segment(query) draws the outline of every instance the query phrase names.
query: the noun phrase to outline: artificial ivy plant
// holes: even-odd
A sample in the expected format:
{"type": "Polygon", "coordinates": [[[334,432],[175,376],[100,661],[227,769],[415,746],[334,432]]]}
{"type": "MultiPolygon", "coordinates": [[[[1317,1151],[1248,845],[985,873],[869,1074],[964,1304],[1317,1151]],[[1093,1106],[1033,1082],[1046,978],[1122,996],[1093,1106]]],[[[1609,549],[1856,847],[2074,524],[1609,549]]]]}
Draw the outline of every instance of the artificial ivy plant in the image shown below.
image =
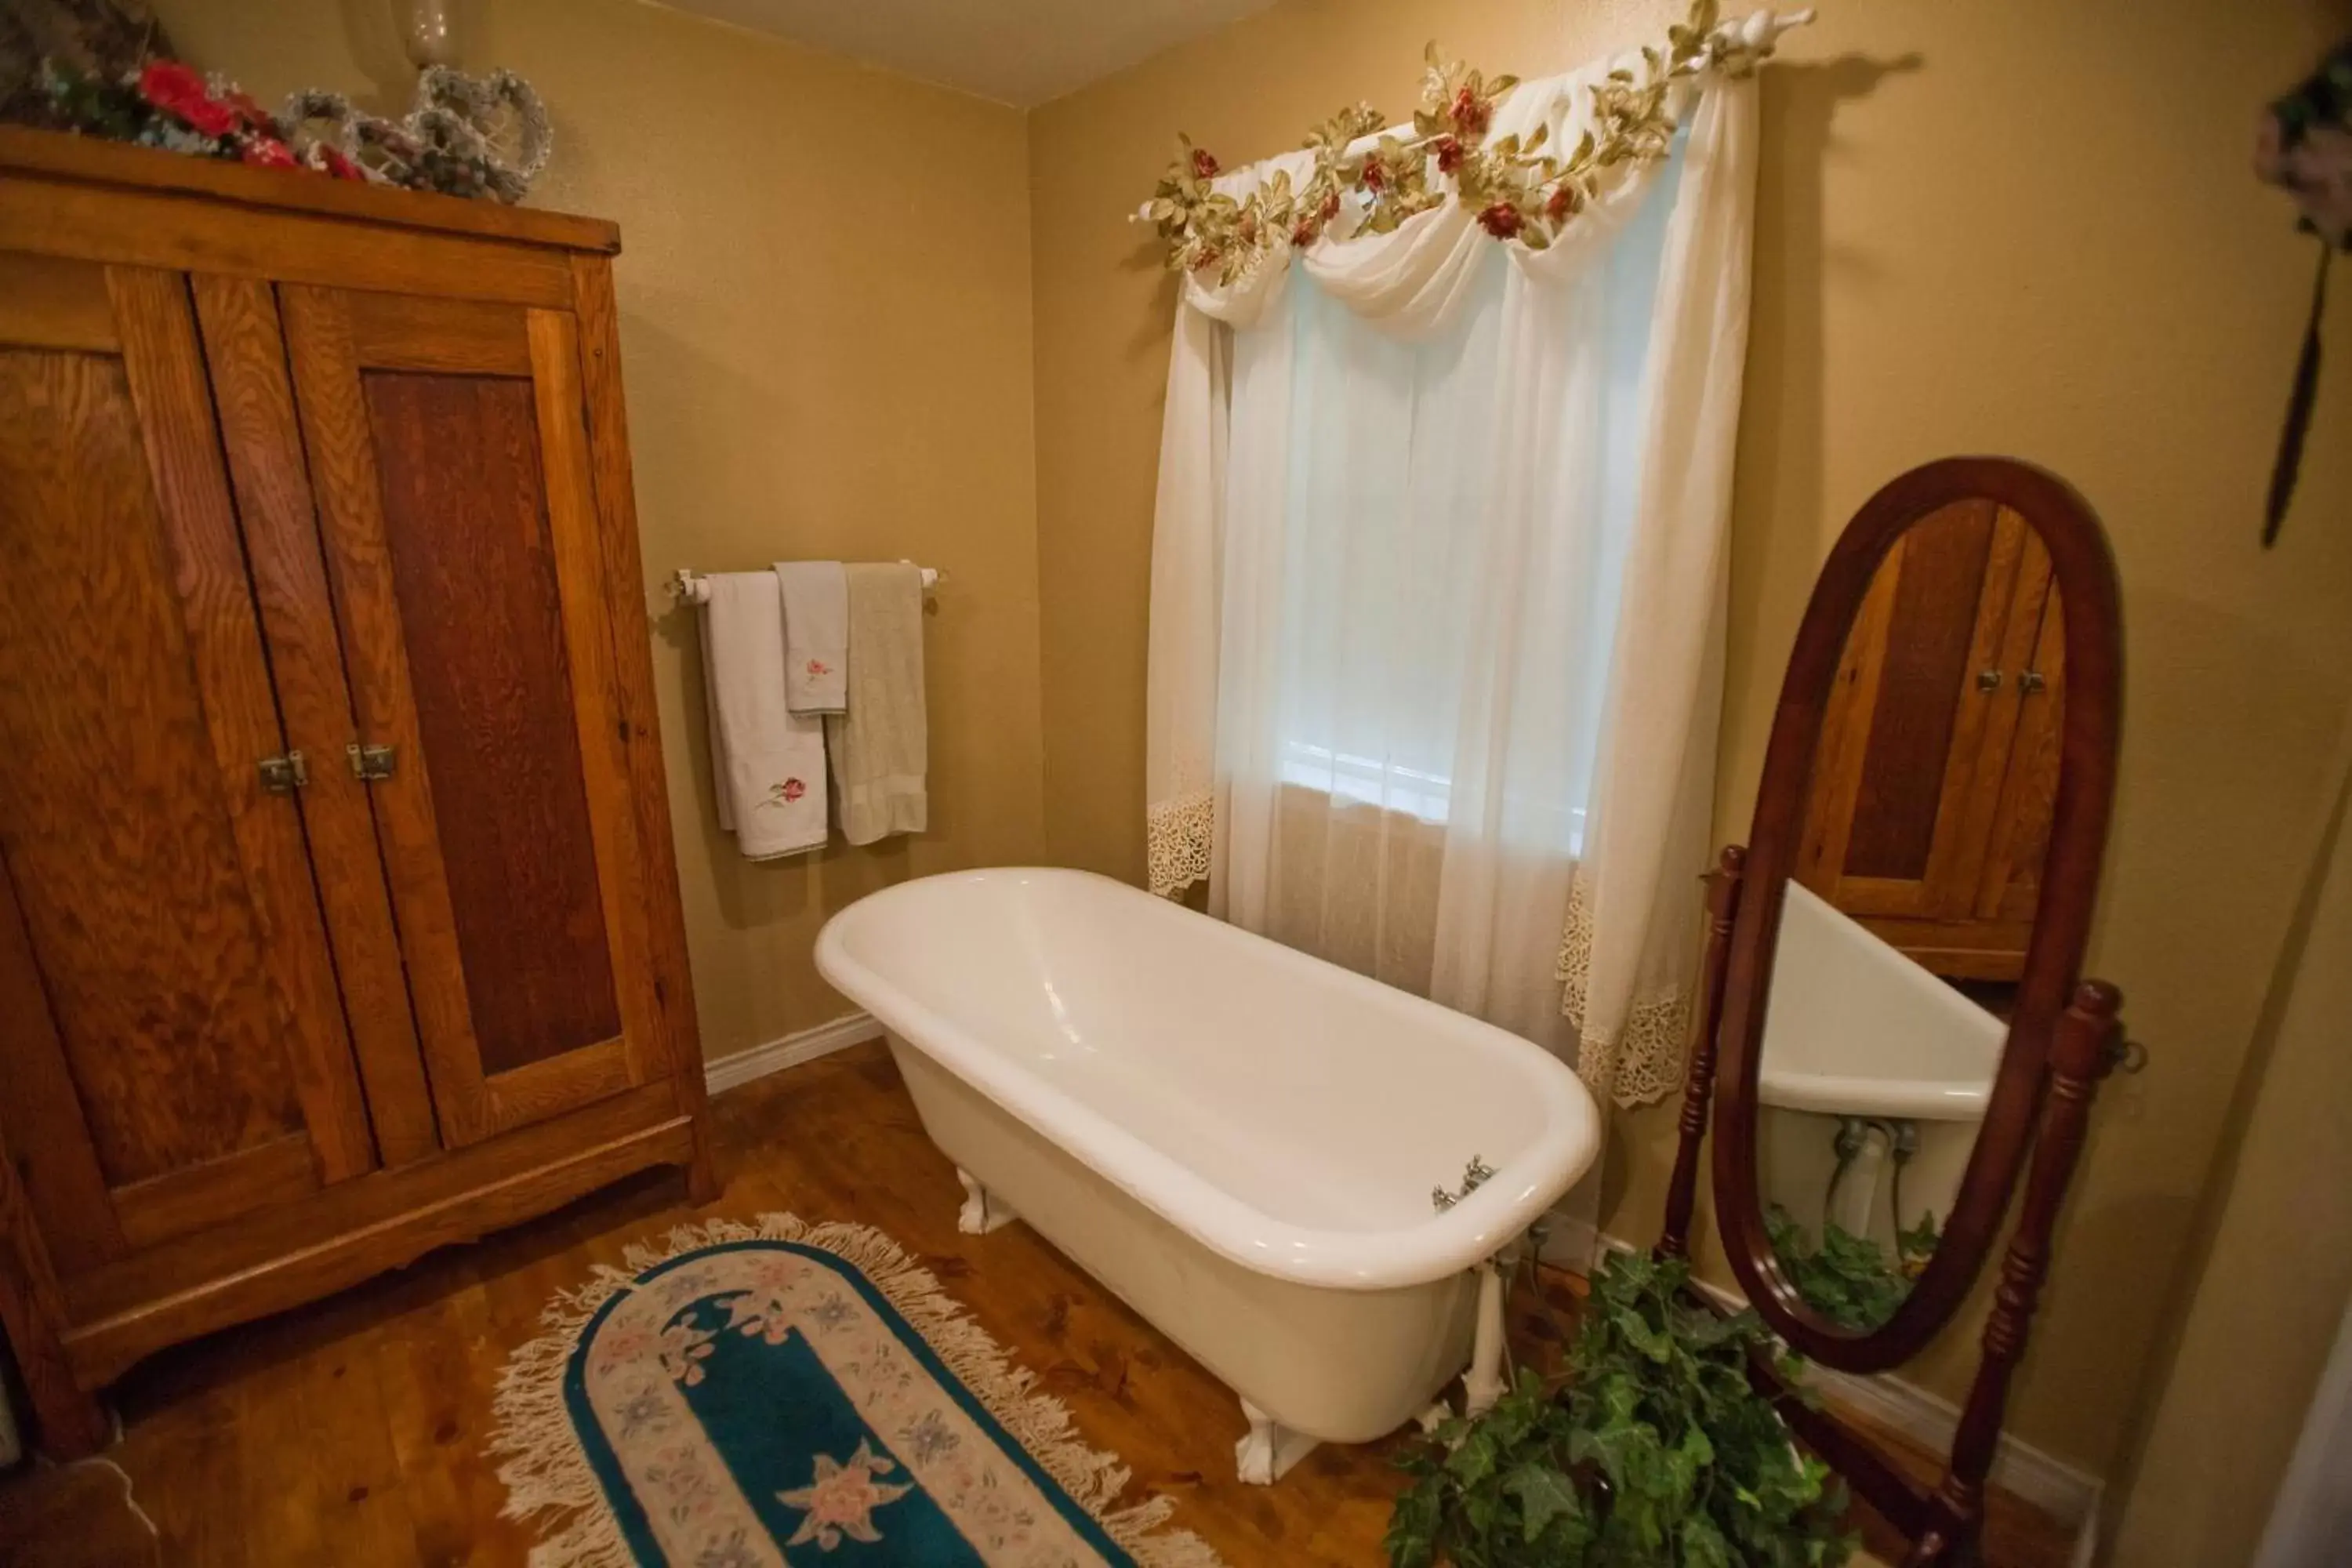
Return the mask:
{"type": "Polygon", "coordinates": [[[1751,1311],[1719,1317],[1689,1295],[1687,1263],[1625,1254],[1612,1256],[1596,1275],[1561,1386],[1552,1388],[1530,1370],[1483,1416],[1448,1421],[1399,1461],[1415,1479],[1397,1503],[1385,1543],[1394,1568],[1835,1568],[1848,1560],[1855,1542],[1841,1530],[1844,1494],[1823,1464],[1797,1451],[1778,1412],[1749,1385],[1746,1367],[1751,1353],[1772,1353],[1773,1338],[1751,1311]]]}
{"type": "Polygon", "coordinates": [[[1767,1235],[1782,1268],[1806,1303],[1841,1327],[1867,1333],[1892,1319],[1938,1243],[1938,1230],[1933,1212],[1926,1214],[1916,1226],[1897,1231],[1896,1256],[1892,1262],[1877,1243],[1825,1219],[1820,1245],[1815,1247],[1804,1226],[1777,1203],[1766,1210],[1767,1235]]]}

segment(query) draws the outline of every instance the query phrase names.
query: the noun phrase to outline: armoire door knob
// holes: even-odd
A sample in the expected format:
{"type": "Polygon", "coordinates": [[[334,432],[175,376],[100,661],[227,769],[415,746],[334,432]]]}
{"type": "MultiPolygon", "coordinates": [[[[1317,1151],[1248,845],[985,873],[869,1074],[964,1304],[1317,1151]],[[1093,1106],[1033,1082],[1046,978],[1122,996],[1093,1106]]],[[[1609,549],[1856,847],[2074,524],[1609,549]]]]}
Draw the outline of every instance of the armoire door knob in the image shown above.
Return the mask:
{"type": "Polygon", "coordinates": [[[1997,668],[1987,668],[1979,672],[1976,682],[1978,688],[1980,691],[1990,692],[1997,690],[2001,683],[2003,674],[1997,668]]]}
{"type": "Polygon", "coordinates": [[[2046,684],[2045,677],[2041,672],[2034,670],[2028,670],[2021,673],[2020,679],[2020,688],[2022,693],[2031,694],[2044,690],[2046,684]]]}

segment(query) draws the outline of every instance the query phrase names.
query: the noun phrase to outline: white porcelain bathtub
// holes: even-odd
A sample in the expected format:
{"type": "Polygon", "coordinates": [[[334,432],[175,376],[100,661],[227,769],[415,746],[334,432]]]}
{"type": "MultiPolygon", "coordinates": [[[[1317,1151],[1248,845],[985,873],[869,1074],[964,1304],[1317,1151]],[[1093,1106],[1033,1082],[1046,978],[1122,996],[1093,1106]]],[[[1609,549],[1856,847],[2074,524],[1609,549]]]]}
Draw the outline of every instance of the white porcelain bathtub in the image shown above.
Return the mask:
{"type": "Polygon", "coordinates": [[[1891,1248],[1897,1232],[1927,1212],[1948,1217],[1986,1109],[2007,1033],[2001,1021],[1800,884],[1787,886],[1759,1071],[1767,1194],[1810,1226],[1826,1218],[1891,1248]],[[1827,1206],[1841,1125],[1849,1117],[1873,1122],[1827,1206]],[[1888,1123],[1914,1141],[1901,1177],[1901,1209],[1896,1211],[1888,1123]]]}
{"type": "Polygon", "coordinates": [[[1016,1213],[1237,1392],[1254,1426],[1241,1454],[1244,1476],[1268,1480],[1316,1439],[1360,1443],[1386,1434],[1420,1412],[1468,1359],[1480,1267],[1569,1189],[1597,1152],[1596,1107],[1570,1070],[1522,1038],[1103,878],[1072,870],[1004,868],[920,879],[867,897],[827,922],[815,949],[821,973],[880,1021],[928,1132],[966,1176],[966,1228],[991,1228],[1016,1213]],[[1474,1156],[1495,1173],[1448,1211],[1433,1206],[1432,1188],[1457,1189],[1474,1156]]]}
{"type": "Polygon", "coordinates": [[[1791,882],[1786,891],[1759,1068],[1759,1099],[1766,1104],[1812,1111],[1930,1120],[1979,1121],[1985,1110],[2007,1031],[1999,1019],[1806,889],[1791,882]]]}

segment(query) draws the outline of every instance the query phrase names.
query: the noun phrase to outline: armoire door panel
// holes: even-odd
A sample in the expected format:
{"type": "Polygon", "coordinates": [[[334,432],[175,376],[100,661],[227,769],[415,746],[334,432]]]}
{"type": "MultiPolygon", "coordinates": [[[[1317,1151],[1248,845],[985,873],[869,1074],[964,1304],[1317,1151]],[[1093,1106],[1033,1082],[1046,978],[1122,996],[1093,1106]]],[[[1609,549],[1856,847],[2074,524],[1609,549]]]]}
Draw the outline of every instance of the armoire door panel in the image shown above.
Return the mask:
{"type": "Polygon", "coordinates": [[[623,984],[619,988],[623,1052],[633,1084],[647,1081],[670,1070],[659,1004],[653,989],[646,863],[634,813],[626,721],[620,702],[603,537],[585,415],[577,321],[570,312],[534,309],[527,313],[536,413],[548,484],[548,514],[554,548],[602,906],[623,984]]]}
{"type": "Polygon", "coordinates": [[[1842,871],[1853,879],[1923,881],[1928,876],[1943,798],[1940,785],[1962,713],[1979,597],[1990,562],[1994,521],[1990,502],[1959,504],[1916,526],[1901,541],[1890,637],[1871,718],[1869,750],[1863,767],[1853,826],[1842,871]]]}
{"type": "MultiPolygon", "coordinates": [[[[106,290],[115,353],[0,340],[0,847],[61,1070],[70,1085],[80,1142],[124,1234],[152,1228],[129,1220],[119,1201],[124,1191],[173,1192],[161,1224],[192,1224],[286,1194],[247,1181],[248,1152],[296,1140],[311,1185],[373,1169],[375,1156],[294,803],[264,792],[256,763],[284,749],[184,279],[171,274],[85,266],[78,282],[51,263],[7,261],[0,286],[29,275],[49,297],[82,300],[76,335],[89,344],[92,278],[106,290]]],[[[10,1057],[39,1058],[40,1041],[12,1036],[10,1057]]],[[[46,1145],[60,1161],[75,1159],[65,1139],[46,1145]]],[[[88,1168],[63,1184],[89,1187],[88,1168]]]]}
{"type": "Polygon", "coordinates": [[[2052,565],[2046,548],[2021,517],[2003,508],[1999,513],[1995,549],[2010,568],[1988,584],[1980,618],[1983,667],[1999,672],[2000,679],[1990,692],[1979,691],[1977,731],[1968,738],[1967,752],[1954,755],[1951,773],[1962,776],[1962,794],[1951,837],[1953,847],[1938,867],[1934,885],[1933,914],[1954,921],[1990,916],[1997,911],[1980,909],[1979,883],[1987,874],[1987,857],[2000,826],[2012,750],[2021,716],[2032,700],[2021,675],[2030,668],[2051,585],[2052,565]]]}
{"type": "Polygon", "coordinates": [[[571,346],[556,333],[542,354],[538,313],[287,287],[280,289],[297,392],[363,737],[398,748],[394,774],[371,785],[436,1105],[451,1142],[466,1143],[607,1096],[651,1076],[646,975],[628,892],[640,877],[609,693],[609,637],[596,563],[593,489],[583,489],[576,374],[555,363],[571,346]],[[520,375],[417,366],[510,364],[517,335],[530,347],[520,375]]]}
{"type": "Polygon", "coordinates": [[[2040,677],[2036,689],[2021,695],[1998,807],[1982,863],[1976,912],[1987,919],[2030,922],[2035,915],[2054,810],[2061,759],[2065,693],[2063,606],[2053,590],[2044,596],[2030,656],[2018,666],[2040,677]]]}
{"type": "Polygon", "coordinates": [[[600,898],[530,381],[478,376],[369,371],[362,384],[381,478],[389,559],[476,1037],[486,1074],[530,1066],[620,1036],[621,1025],[600,898]]]}
{"type": "Polygon", "coordinates": [[[317,879],[380,1158],[395,1169],[429,1155],[439,1147],[397,936],[381,865],[368,787],[344,762],[358,732],[330,594],[274,291],[259,279],[198,275],[191,279],[221,431],[287,740],[319,763],[297,798],[316,863],[323,869],[317,879]]]}
{"type": "Polygon", "coordinates": [[[1989,502],[1957,503],[1911,530],[1887,558],[1852,633],[1824,737],[1825,777],[1801,853],[1800,874],[1840,909],[1857,917],[1948,921],[1970,918],[2020,695],[2013,675],[2020,626],[2028,638],[2049,576],[2046,554],[2019,517],[1989,502]]]}
{"type": "Polygon", "coordinates": [[[440,1131],[451,1145],[471,1144],[491,1133],[449,896],[418,733],[383,522],[381,489],[346,312],[334,290],[283,284],[277,288],[296,400],[356,721],[368,742],[392,745],[410,764],[368,788],[376,837],[392,900],[415,1022],[440,1131]]]}

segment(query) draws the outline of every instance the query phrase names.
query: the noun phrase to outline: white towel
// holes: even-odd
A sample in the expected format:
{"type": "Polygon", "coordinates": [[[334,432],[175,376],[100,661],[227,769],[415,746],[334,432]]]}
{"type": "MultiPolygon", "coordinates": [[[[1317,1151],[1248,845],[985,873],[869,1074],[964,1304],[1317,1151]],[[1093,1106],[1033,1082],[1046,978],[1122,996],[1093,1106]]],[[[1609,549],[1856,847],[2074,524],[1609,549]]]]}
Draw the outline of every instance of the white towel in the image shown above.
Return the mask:
{"type": "Polygon", "coordinates": [[[826,766],[822,718],[791,713],[786,700],[781,598],[772,572],[712,574],[701,622],[712,757],[719,823],[737,837],[740,849],[747,858],[761,859],[821,848],[828,837],[826,766]]]}
{"type": "Polygon", "coordinates": [[[787,701],[794,713],[839,713],[845,708],[847,663],[849,657],[847,592],[844,567],[840,562],[779,562],[773,565],[782,601],[787,701]]]}
{"type": "Polygon", "coordinates": [[[852,845],[866,845],[890,834],[923,831],[927,824],[927,745],[920,571],[913,564],[852,564],[846,568],[851,686],[845,713],[824,719],[844,835],[852,845]]]}

